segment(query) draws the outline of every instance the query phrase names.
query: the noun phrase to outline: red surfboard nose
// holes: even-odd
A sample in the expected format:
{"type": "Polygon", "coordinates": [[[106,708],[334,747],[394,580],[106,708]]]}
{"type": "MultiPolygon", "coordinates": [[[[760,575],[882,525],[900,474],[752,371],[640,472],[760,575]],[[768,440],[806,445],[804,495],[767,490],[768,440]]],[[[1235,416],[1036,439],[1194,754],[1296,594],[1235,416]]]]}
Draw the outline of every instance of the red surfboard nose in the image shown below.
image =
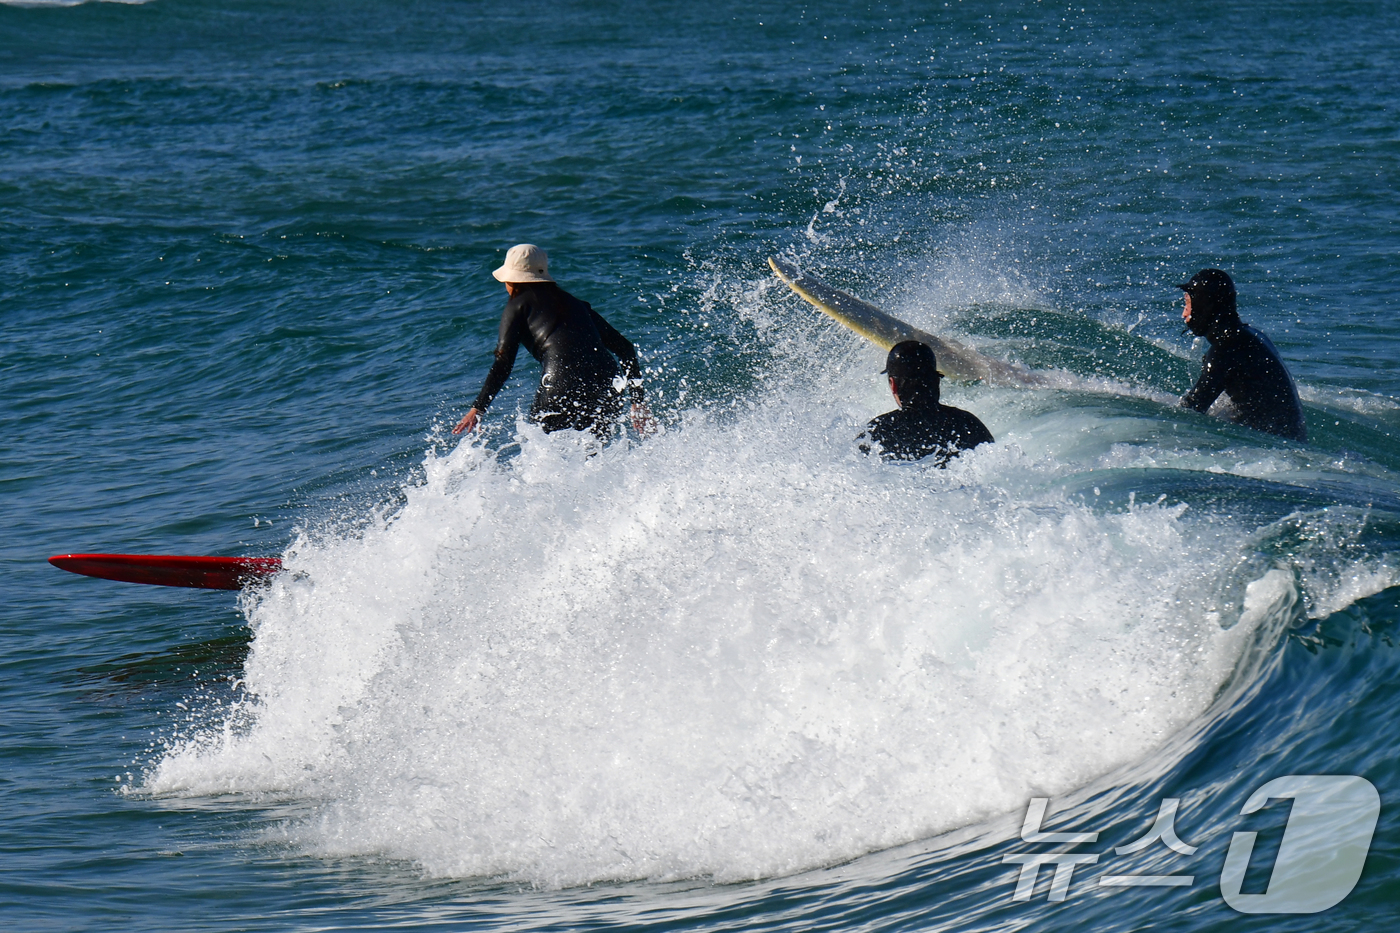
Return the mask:
{"type": "Polygon", "coordinates": [[[73,573],[117,581],[166,586],[230,590],[241,589],[244,585],[274,575],[283,568],[279,558],[256,558],[103,554],[69,554],[50,557],[49,562],[55,566],[73,573]]]}

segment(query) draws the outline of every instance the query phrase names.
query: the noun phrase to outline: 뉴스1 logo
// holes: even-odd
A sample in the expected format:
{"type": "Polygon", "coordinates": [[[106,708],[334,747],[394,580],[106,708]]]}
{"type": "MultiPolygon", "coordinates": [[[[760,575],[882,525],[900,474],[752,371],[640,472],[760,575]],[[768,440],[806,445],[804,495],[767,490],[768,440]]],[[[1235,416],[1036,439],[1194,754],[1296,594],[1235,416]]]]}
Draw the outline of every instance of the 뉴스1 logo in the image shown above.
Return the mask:
{"type": "MultiPolygon", "coordinates": [[[[1234,832],[1219,881],[1225,902],[1238,912],[1256,914],[1302,914],[1323,911],[1345,900],[1359,880],[1379,816],[1380,802],[1376,788],[1363,777],[1344,775],[1292,775],[1274,779],[1256,790],[1245,803],[1240,815],[1255,813],[1271,799],[1290,798],[1293,803],[1265,893],[1245,894],[1240,892],[1258,834],[1254,832],[1234,832]]],[[[1097,864],[1104,853],[1072,852],[1065,848],[1097,842],[1099,832],[1067,833],[1041,831],[1049,798],[1031,798],[1019,838],[1025,843],[1061,845],[1056,851],[1005,855],[1002,863],[1020,865],[1012,901],[1030,901],[1042,866],[1053,865],[1048,901],[1066,901],[1076,867],[1097,864]]],[[[1143,837],[1111,850],[1115,855],[1131,855],[1159,843],[1181,856],[1193,856],[1198,847],[1182,841],[1174,829],[1180,798],[1163,798],[1153,825],[1143,837]]],[[[1145,875],[1104,873],[1096,879],[1100,887],[1191,887],[1195,874],[1145,875]]]]}
{"type": "Polygon", "coordinates": [[[1252,832],[1237,832],[1233,835],[1220,880],[1222,893],[1228,905],[1243,913],[1315,913],[1336,905],[1350,893],[1359,879],[1379,815],[1379,795],[1372,783],[1358,776],[1328,775],[1293,775],[1272,780],[1250,795],[1241,814],[1256,812],[1271,798],[1290,798],[1294,800],[1266,893],[1257,895],[1239,893],[1257,835],[1252,832]]]}

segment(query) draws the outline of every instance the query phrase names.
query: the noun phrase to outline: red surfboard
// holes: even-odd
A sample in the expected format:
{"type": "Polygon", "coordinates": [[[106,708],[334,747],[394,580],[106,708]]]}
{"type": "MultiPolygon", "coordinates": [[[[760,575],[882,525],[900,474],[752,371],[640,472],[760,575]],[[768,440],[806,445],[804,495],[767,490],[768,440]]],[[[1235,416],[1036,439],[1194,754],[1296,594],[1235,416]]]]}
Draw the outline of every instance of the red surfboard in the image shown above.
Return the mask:
{"type": "Polygon", "coordinates": [[[240,589],[245,585],[281,571],[281,561],[277,558],[256,558],[103,554],[70,554],[50,557],[49,562],[57,567],[78,574],[118,581],[166,586],[230,590],[240,589]]]}

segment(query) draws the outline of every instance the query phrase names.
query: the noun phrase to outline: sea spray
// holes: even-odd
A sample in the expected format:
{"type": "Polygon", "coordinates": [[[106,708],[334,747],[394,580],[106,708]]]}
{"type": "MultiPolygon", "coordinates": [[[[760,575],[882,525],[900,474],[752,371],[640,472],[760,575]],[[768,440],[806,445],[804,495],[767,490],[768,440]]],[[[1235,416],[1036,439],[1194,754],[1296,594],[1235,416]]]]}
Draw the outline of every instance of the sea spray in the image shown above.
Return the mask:
{"type": "Polygon", "coordinates": [[[1063,462],[1002,443],[966,454],[945,472],[923,464],[885,464],[855,451],[849,415],[804,394],[721,415],[691,412],[655,439],[604,448],[521,424],[518,453],[493,451],[476,440],[428,459],[397,512],[353,533],[305,538],[288,553],[288,572],[246,604],[255,636],[244,677],[248,699],[219,726],[176,742],[148,775],[147,790],[157,793],[275,792],[313,803],[313,814],[283,828],[301,849],[326,854],[375,854],[412,860],[434,875],[508,877],[552,887],[612,879],[706,877],[729,880],[788,873],[919,838],[1023,805],[1027,795],[1061,792],[1143,754],[1205,709],[1235,662],[1243,637],[1220,624],[1217,566],[1234,566],[1248,534],[1236,525],[1192,529],[1185,504],[1160,502],[1103,510],[1062,490],[1063,462]]]}

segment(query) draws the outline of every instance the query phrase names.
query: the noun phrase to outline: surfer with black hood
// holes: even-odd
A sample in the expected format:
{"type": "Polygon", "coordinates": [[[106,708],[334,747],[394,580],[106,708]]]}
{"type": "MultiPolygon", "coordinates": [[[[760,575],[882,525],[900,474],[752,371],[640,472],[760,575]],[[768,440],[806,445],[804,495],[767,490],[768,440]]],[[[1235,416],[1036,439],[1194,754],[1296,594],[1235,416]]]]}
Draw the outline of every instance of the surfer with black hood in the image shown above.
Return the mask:
{"type": "Polygon", "coordinates": [[[1202,269],[1188,282],[1178,286],[1185,294],[1183,319],[1191,332],[1208,340],[1210,345],[1203,359],[1201,374],[1193,388],[1181,400],[1181,406],[1205,413],[1222,393],[1227,395],[1234,410],[1232,421],[1247,427],[1300,442],[1307,441],[1305,420],[1295,383],[1268,336],[1239,320],[1235,286],[1229,274],[1219,269],[1202,269]]]}
{"type": "Polygon", "coordinates": [[[944,468],[950,459],[963,450],[994,441],[992,434],[978,418],[965,410],[940,404],[940,385],[943,374],[938,371],[935,353],[924,343],[908,340],[894,345],[889,352],[885,369],[898,409],[873,418],[859,438],[861,451],[868,454],[875,444],[884,460],[919,460],[932,455],[936,456],[935,465],[944,468]]]}

